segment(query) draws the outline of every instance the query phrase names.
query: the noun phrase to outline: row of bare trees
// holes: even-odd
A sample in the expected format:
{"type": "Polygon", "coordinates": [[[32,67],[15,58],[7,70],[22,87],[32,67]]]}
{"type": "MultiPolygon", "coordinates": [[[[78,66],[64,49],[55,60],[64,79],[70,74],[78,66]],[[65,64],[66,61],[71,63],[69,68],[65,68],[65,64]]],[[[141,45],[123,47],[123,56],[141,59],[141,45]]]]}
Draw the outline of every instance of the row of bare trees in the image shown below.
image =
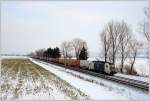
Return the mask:
{"type": "Polygon", "coordinates": [[[73,55],[74,52],[77,59],[79,59],[79,56],[81,51],[83,47],[87,49],[87,43],[83,40],[79,38],[76,38],[71,41],[66,41],[62,42],[61,46],[62,54],[64,57],[65,58],[71,58],[73,55]]]}
{"type": "Polygon", "coordinates": [[[61,47],[61,48],[60,52],[59,52],[59,48],[57,47],[53,49],[51,48],[46,49],[48,50],[43,49],[39,49],[34,52],[33,52],[29,55],[34,57],[38,56],[36,57],[42,57],[44,56],[55,57],[53,58],[57,57],[61,57],[61,55],[64,57],[65,58],[71,58],[75,55],[78,60],[81,58],[82,59],[87,59],[88,57],[87,47],[87,43],[83,40],[79,38],[76,38],[71,41],[66,41],[62,42],[61,47]],[[62,54],[60,55],[56,53],[60,53],[62,54]],[[58,52],[57,51],[58,49],[58,52]]]}
{"type": "Polygon", "coordinates": [[[30,56],[35,57],[43,57],[44,55],[45,49],[39,49],[34,52],[32,52],[28,55],[30,56]]]}
{"type": "MultiPolygon", "coordinates": [[[[137,58],[138,49],[143,46],[142,42],[140,42],[135,39],[131,29],[129,25],[123,21],[121,22],[117,22],[111,21],[105,26],[103,30],[100,34],[101,41],[103,44],[103,49],[105,53],[105,61],[109,61],[114,63],[115,65],[116,61],[116,56],[121,57],[121,73],[124,67],[124,64],[127,58],[131,59],[130,60],[131,68],[132,71],[135,62],[136,56],[137,58]]],[[[144,35],[145,38],[150,45],[149,25],[149,8],[147,7],[145,7],[144,10],[145,17],[143,21],[141,22],[140,27],[139,29],[141,34],[144,35]]]]}
{"type": "Polygon", "coordinates": [[[135,39],[134,40],[132,32],[128,24],[124,22],[125,21],[119,22],[112,21],[110,22],[105,26],[103,30],[100,34],[101,41],[103,44],[103,49],[105,53],[105,62],[109,61],[115,64],[116,62],[116,57],[121,57],[121,73],[124,67],[124,63],[128,57],[129,59],[130,57],[131,63],[131,70],[132,70],[134,65],[136,56],[137,56],[137,52],[138,48],[142,46],[142,44],[135,39]]]}

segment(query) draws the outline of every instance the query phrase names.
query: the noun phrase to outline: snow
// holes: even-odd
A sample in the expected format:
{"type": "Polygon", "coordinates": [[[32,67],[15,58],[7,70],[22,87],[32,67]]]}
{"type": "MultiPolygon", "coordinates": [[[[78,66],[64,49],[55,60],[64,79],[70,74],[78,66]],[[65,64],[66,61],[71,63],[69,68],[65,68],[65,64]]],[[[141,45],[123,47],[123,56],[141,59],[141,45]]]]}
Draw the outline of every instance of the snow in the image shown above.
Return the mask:
{"type": "Polygon", "coordinates": [[[27,95],[27,94],[20,97],[19,98],[18,100],[54,100],[55,99],[60,100],[64,99],[62,100],[71,100],[69,98],[58,91],[56,91],[56,88],[52,93],[54,94],[50,96],[48,96],[48,93],[44,92],[46,93],[41,93],[31,94],[27,95]]]}
{"type": "Polygon", "coordinates": [[[27,59],[29,57],[25,56],[1,56],[0,58],[3,59],[27,59]]]}
{"type": "Polygon", "coordinates": [[[148,77],[144,77],[131,75],[127,75],[119,73],[115,74],[115,76],[118,76],[132,79],[141,81],[145,82],[149,82],[149,78],[148,77]]]}
{"type": "Polygon", "coordinates": [[[69,100],[71,99],[64,94],[56,89],[56,87],[52,85],[47,82],[47,84],[50,84],[47,86],[51,87],[52,90],[46,91],[47,90],[42,90],[39,92],[34,92],[27,94],[27,92],[25,88],[35,88],[36,85],[38,85],[38,81],[36,84],[33,84],[33,82],[27,82],[24,86],[23,91],[24,91],[21,97],[20,95],[19,98],[16,100],[55,100],[53,99],[62,100],[60,99],[67,100],[65,99],[69,100]]]}
{"type": "Polygon", "coordinates": [[[64,80],[65,80],[69,83],[82,91],[88,95],[90,95],[91,98],[96,99],[104,99],[102,100],[111,99],[126,99],[126,98],[118,94],[114,94],[113,92],[105,90],[106,89],[95,84],[87,82],[88,81],[84,81],[71,75],[69,75],[69,74],[58,70],[54,68],[50,68],[50,66],[37,62],[33,60],[31,61],[43,67],[53,73],[60,77],[64,80]]]}
{"type": "Polygon", "coordinates": [[[127,86],[116,83],[106,80],[91,76],[85,74],[70,70],[61,68],[61,67],[46,63],[45,62],[37,61],[31,59],[31,61],[39,65],[53,73],[60,77],[62,79],[66,81],[72,85],[73,86],[79,89],[86,94],[92,99],[97,100],[130,100],[143,100],[143,97],[146,100],[150,99],[148,93],[144,92],[140,90],[134,89],[136,88],[127,87],[127,86]],[[84,78],[84,80],[76,76],[74,76],[77,75],[84,78]],[[87,80],[90,80],[94,82],[90,82],[87,80]],[[75,75],[71,75],[73,74],[71,73],[76,74],[75,75]],[[70,73],[68,72],[72,72],[70,73]]]}
{"type": "Polygon", "coordinates": [[[135,62],[135,68],[139,74],[144,75],[149,75],[149,60],[145,58],[137,58],[135,62]]]}
{"type": "Polygon", "coordinates": [[[96,61],[98,59],[94,58],[88,58],[87,61],[96,61]]]}
{"type": "MultiPolygon", "coordinates": [[[[23,67],[21,69],[20,65],[14,63],[14,64],[5,65],[1,70],[0,85],[1,89],[0,96],[1,100],[70,100],[71,98],[59,89],[58,86],[57,87],[54,81],[53,83],[53,79],[58,80],[61,82],[62,82],[61,80],[54,77],[53,77],[52,81],[44,76],[43,73],[45,73],[45,72],[41,70],[40,74],[38,74],[38,70],[34,67],[30,67],[29,64],[27,68],[23,67]],[[33,70],[29,69],[31,68],[35,70],[33,70]],[[19,69],[16,69],[17,68],[19,69]],[[38,75],[35,75],[36,74],[38,75]]],[[[11,59],[15,57],[4,57],[11,59]]],[[[68,86],[65,85],[64,88],[65,86],[68,90],[68,86]]],[[[19,57],[17,57],[17,58],[21,58],[19,57]]],[[[51,76],[53,75],[51,74],[50,74],[51,76]]],[[[59,81],[58,84],[60,84],[59,81]]],[[[15,58],[16,60],[16,56],[15,58]]]]}
{"type": "MultiPolygon", "coordinates": [[[[149,62],[148,58],[136,58],[134,66],[134,68],[137,72],[139,75],[144,76],[148,76],[149,74],[149,62]]],[[[125,60],[125,64],[129,65],[130,67],[130,59],[127,58],[126,62],[125,60]]],[[[116,66],[118,66],[119,68],[120,60],[117,60],[116,62],[116,66]]]]}

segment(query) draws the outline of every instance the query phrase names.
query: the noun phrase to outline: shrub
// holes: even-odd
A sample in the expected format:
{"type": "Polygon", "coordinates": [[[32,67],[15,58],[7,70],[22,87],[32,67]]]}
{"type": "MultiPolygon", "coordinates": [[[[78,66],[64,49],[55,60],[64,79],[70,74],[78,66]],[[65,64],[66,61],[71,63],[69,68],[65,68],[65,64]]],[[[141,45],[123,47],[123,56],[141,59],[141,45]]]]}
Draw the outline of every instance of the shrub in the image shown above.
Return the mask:
{"type": "Polygon", "coordinates": [[[134,67],[132,71],[131,68],[129,65],[125,65],[124,68],[126,72],[126,74],[133,75],[137,75],[137,73],[135,69],[134,70],[134,67]]]}
{"type": "MultiPolygon", "coordinates": [[[[127,64],[125,64],[123,69],[122,73],[132,75],[137,75],[137,73],[135,69],[133,68],[132,72],[131,70],[131,66],[127,64]]],[[[118,65],[118,67],[116,69],[117,72],[121,72],[121,65],[118,65]]]]}

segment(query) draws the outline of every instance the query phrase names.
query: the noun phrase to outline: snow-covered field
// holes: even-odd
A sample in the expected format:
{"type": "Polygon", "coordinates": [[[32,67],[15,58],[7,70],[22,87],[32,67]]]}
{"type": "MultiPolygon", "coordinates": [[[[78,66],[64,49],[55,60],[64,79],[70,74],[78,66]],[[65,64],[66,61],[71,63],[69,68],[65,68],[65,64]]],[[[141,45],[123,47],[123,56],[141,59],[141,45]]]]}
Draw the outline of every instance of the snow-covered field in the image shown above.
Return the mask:
{"type": "Polygon", "coordinates": [[[28,57],[26,56],[1,56],[0,58],[3,59],[28,59],[28,57]]]}
{"type": "Polygon", "coordinates": [[[1,74],[0,81],[0,88],[1,86],[0,96],[1,100],[44,100],[65,100],[76,99],[74,100],[83,99],[89,99],[89,97],[79,90],[74,87],[73,88],[70,84],[56,76],[56,75],[37,65],[31,62],[29,59],[25,58],[21,59],[12,57],[11,59],[6,58],[2,60],[1,74]]]}
{"type": "Polygon", "coordinates": [[[130,87],[117,83],[106,80],[91,76],[81,73],[67,69],[61,68],[61,67],[50,64],[44,62],[38,61],[36,61],[32,59],[30,60],[37,64],[50,71],[58,76],[69,83],[73,86],[79,89],[86,94],[92,99],[107,100],[111,100],[109,99],[116,100],[148,100],[149,98],[148,92],[144,92],[138,89],[137,89],[130,87]]]}
{"type": "MultiPolygon", "coordinates": [[[[149,64],[149,60],[146,58],[136,58],[134,66],[134,68],[137,72],[139,75],[144,76],[148,76],[149,74],[149,67],[150,69],[149,64]]],[[[125,64],[130,65],[130,59],[127,59],[125,63],[125,64]]],[[[119,68],[120,61],[118,59],[116,64],[118,65],[119,68]]]]}

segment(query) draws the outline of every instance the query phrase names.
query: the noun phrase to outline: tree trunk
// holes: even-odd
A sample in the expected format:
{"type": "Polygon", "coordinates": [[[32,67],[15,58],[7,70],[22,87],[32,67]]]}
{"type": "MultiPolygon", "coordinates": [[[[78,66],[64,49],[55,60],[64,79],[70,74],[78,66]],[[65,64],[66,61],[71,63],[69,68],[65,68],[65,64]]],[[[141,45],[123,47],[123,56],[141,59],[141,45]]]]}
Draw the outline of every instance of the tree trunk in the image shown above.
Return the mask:
{"type": "Polygon", "coordinates": [[[115,66],[115,46],[113,41],[113,63],[115,66]]]}
{"type": "Polygon", "coordinates": [[[107,52],[105,52],[105,62],[107,62],[107,52]]]}
{"type": "MultiPolygon", "coordinates": [[[[150,41],[148,41],[148,54],[149,62],[149,66],[150,68],[150,41]]],[[[149,96],[150,94],[150,85],[149,86],[149,96]]],[[[150,69],[149,68],[149,73],[150,73],[150,69]]],[[[149,84],[150,84],[150,80],[149,79],[149,84]]]]}
{"type": "Polygon", "coordinates": [[[135,52],[133,61],[131,65],[131,72],[132,74],[134,63],[135,63],[136,53],[137,52],[135,52]]]}
{"type": "Polygon", "coordinates": [[[107,55],[106,44],[105,45],[105,62],[107,62],[107,55]]]}
{"type": "Polygon", "coordinates": [[[121,74],[123,71],[123,56],[121,59],[121,74]]]}
{"type": "Polygon", "coordinates": [[[76,52],[76,56],[77,60],[79,60],[79,56],[78,52],[76,52]]]}
{"type": "Polygon", "coordinates": [[[124,54],[123,43],[122,45],[122,50],[121,55],[122,53],[121,62],[121,72],[123,72],[124,64],[124,54]]]}

